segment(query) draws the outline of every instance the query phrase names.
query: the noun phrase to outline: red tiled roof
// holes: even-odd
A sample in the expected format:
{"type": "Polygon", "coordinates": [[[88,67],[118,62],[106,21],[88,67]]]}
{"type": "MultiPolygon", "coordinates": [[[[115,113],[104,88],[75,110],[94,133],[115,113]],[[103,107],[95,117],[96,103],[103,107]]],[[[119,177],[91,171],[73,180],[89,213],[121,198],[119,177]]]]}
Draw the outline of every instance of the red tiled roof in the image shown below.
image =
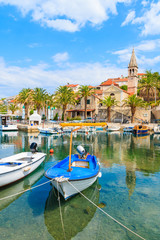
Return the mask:
{"type": "Polygon", "coordinates": [[[113,79],[108,79],[108,80],[104,82],[101,84],[99,85],[102,86],[109,86],[113,84],[113,85],[118,86],[119,86],[119,85],[115,83],[113,79]]]}
{"type": "Polygon", "coordinates": [[[138,73],[138,76],[147,75],[144,73],[138,73]]]}
{"type": "Polygon", "coordinates": [[[99,89],[96,89],[95,92],[95,94],[102,95],[103,91],[99,89]]]}
{"type": "Polygon", "coordinates": [[[67,87],[74,87],[78,86],[78,84],[68,84],[67,87]]]}
{"type": "Polygon", "coordinates": [[[113,81],[118,82],[128,82],[128,78],[122,78],[124,79],[120,78],[116,80],[113,81]]]}

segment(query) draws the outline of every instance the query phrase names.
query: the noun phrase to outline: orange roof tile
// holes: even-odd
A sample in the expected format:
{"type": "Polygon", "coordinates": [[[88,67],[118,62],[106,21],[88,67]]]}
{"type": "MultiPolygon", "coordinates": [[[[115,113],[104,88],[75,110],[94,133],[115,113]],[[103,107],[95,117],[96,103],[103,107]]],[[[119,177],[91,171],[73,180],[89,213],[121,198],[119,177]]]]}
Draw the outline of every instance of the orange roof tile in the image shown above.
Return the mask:
{"type": "Polygon", "coordinates": [[[138,73],[138,76],[147,75],[144,73],[138,73]]]}
{"type": "Polygon", "coordinates": [[[101,84],[99,85],[102,86],[109,86],[113,84],[113,85],[118,86],[119,86],[119,85],[115,83],[113,79],[109,79],[107,80],[101,84]]]}
{"type": "Polygon", "coordinates": [[[78,84],[68,84],[67,87],[74,87],[78,86],[78,84]]]}

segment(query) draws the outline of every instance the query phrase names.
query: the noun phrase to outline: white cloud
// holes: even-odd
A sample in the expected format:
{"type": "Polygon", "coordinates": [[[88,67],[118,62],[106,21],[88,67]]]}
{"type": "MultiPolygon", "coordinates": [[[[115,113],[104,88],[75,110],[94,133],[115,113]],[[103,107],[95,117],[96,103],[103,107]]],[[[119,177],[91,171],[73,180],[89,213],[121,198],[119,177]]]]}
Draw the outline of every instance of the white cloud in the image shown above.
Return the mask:
{"type": "MultiPolygon", "coordinates": [[[[158,3],[153,3],[153,1],[150,5],[150,7],[149,9],[145,8],[144,7],[142,16],[138,17],[135,17],[134,12],[135,11],[130,12],[127,17],[125,21],[122,24],[122,26],[124,26],[128,24],[129,22],[132,24],[137,24],[141,25],[141,35],[144,36],[151,35],[155,35],[160,34],[160,1],[156,2],[158,3]]],[[[145,4],[149,2],[144,1],[141,3],[146,6],[145,4]]],[[[141,13],[140,10],[139,12],[141,13]]]]}
{"type": "Polygon", "coordinates": [[[58,86],[63,85],[69,83],[75,83],[85,85],[99,85],[103,81],[110,77],[118,77],[122,75],[126,76],[128,70],[119,68],[113,65],[107,64],[95,63],[91,64],[85,63],[79,63],[71,65],[65,69],[55,70],[51,70],[47,64],[43,63],[39,64],[35,66],[31,66],[27,68],[23,68],[15,66],[6,66],[4,59],[0,57],[0,70],[1,74],[0,83],[0,96],[5,97],[14,95],[18,94],[21,89],[31,87],[29,88],[41,87],[45,89],[50,93],[53,93],[58,86]]]}
{"type": "Polygon", "coordinates": [[[41,25],[53,28],[58,30],[62,30],[72,32],[77,31],[87,23],[89,22],[92,26],[100,25],[109,18],[109,14],[117,14],[117,9],[116,7],[117,3],[129,3],[133,0],[94,0],[53,0],[22,0],[0,0],[0,4],[7,5],[11,5],[17,7],[21,12],[24,17],[28,14],[30,14],[33,21],[38,21],[41,25]]]}
{"type": "Polygon", "coordinates": [[[69,58],[69,54],[66,52],[62,53],[58,53],[53,56],[52,57],[53,61],[57,63],[60,63],[68,60],[69,58]]]}
{"type": "Polygon", "coordinates": [[[149,3],[149,1],[145,0],[143,0],[141,3],[144,7],[148,5],[149,3]]]}
{"type": "Polygon", "coordinates": [[[130,11],[125,20],[121,25],[122,26],[124,26],[131,22],[132,22],[135,17],[135,11],[131,11],[131,13],[130,11]]]}
{"type": "MultiPolygon", "coordinates": [[[[158,54],[158,53],[160,50],[160,39],[155,39],[157,40],[149,40],[143,41],[134,47],[138,65],[139,66],[142,68],[149,68],[154,67],[155,64],[160,63],[160,57],[158,54]],[[152,52],[153,57],[151,58],[146,57],[147,52],[152,52]]],[[[113,52],[113,54],[118,55],[118,63],[126,63],[126,66],[129,61],[131,57],[133,47],[129,46],[131,47],[129,47],[125,49],[113,52]]]]}

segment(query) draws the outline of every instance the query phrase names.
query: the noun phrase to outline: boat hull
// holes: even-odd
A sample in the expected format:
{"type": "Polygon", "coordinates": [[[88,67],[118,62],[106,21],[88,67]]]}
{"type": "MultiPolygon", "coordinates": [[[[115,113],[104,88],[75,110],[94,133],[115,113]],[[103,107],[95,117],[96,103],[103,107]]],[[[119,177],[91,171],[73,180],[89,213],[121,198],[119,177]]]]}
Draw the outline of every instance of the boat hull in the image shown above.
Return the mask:
{"type": "Polygon", "coordinates": [[[97,179],[99,174],[97,174],[97,175],[91,178],[79,180],[71,181],[57,182],[59,181],[53,180],[52,183],[53,187],[55,187],[61,194],[64,198],[66,200],[76,194],[84,190],[92,185],[97,179]],[[78,192],[77,190],[78,188],[78,192]]]}
{"type": "Polygon", "coordinates": [[[1,125],[0,127],[0,131],[18,131],[17,125],[1,125]]]}
{"type": "Polygon", "coordinates": [[[147,134],[148,133],[148,129],[146,130],[133,130],[133,133],[136,134],[147,134]]]}
{"type": "Polygon", "coordinates": [[[0,173],[0,187],[3,187],[19,180],[25,177],[31,173],[44,161],[45,157],[46,154],[42,154],[44,155],[40,157],[42,158],[36,160],[35,162],[31,162],[23,166],[18,168],[19,169],[15,169],[12,171],[8,172],[0,173]]]}

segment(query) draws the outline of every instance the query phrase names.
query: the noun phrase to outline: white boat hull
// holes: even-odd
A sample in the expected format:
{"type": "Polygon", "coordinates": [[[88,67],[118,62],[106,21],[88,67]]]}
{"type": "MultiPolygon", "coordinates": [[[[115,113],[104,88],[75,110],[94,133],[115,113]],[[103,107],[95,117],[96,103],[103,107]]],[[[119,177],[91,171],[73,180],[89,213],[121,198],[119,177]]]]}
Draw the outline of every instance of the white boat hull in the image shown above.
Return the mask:
{"type": "Polygon", "coordinates": [[[154,127],[154,133],[156,134],[160,134],[160,126],[156,126],[158,127],[154,127]]]}
{"type": "Polygon", "coordinates": [[[3,125],[0,125],[0,131],[18,131],[17,125],[5,125],[7,126],[3,125]]]}
{"type": "Polygon", "coordinates": [[[67,181],[59,182],[55,180],[52,181],[52,185],[59,191],[64,198],[66,200],[76,194],[80,191],[80,192],[89,187],[96,181],[99,175],[98,173],[97,175],[91,178],[75,181],[69,181],[69,180],[67,181]],[[78,191],[76,190],[77,188],[78,190],[78,191]]]}
{"type": "Polygon", "coordinates": [[[34,154],[31,155],[31,153],[22,153],[14,155],[11,157],[4,158],[0,160],[0,164],[3,163],[8,162],[12,163],[17,162],[22,162],[22,164],[14,167],[10,166],[8,167],[4,165],[0,165],[0,187],[10,184],[19,180],[30,174],[32,172],[44,161],[45,157],[46,154],[42,153],[35,153],[35,158],[34,157],[32,161],[26,161],[26,159],[23,163],[20,159],[19,161],[18,158],[22,159],[22,157],[24,158],[29,156],[28,155],[32,156],[34,156],[34,154]],[[25,154],[29,154],[26,156],[25,155],[25,154]]]}
{"type": "Polygon", "coordinates": [[[108,127],[106,130],[109,132],[119,131],[120,129],[120,127],[108,127]]]}

